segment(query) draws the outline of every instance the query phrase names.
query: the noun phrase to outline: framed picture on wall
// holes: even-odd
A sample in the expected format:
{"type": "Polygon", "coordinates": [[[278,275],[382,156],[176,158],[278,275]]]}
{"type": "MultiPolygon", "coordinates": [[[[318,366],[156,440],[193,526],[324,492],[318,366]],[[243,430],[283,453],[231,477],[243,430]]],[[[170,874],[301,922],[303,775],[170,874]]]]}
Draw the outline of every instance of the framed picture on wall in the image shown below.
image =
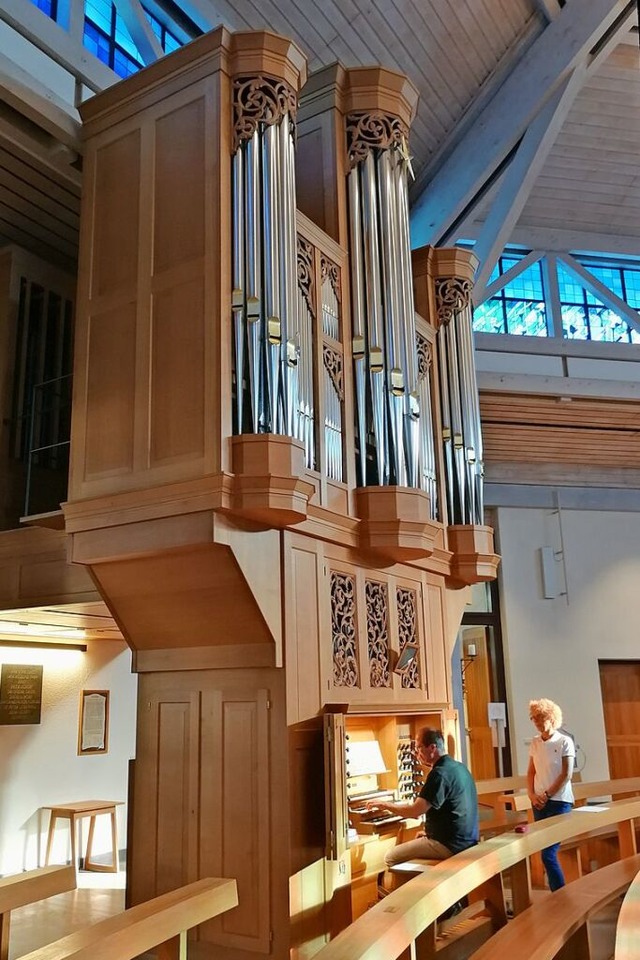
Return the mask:
{"type": "Polygon", "coordinates": [[[108,752],[109,720],[109,702],[110,692],[106,690],[81,690],[80,701],[78,735],[78,755],[90,755],[108,752]]]}

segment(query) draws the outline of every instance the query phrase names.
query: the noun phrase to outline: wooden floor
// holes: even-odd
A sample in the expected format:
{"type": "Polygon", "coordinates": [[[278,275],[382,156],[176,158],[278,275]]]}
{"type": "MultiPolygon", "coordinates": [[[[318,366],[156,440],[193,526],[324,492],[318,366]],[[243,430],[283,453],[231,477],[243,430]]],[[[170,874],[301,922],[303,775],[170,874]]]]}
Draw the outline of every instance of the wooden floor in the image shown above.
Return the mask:
{"type": "MultiPolygon", "coordinates": [[[[101,887],[81,888],[51,898],[38,904],[21,908],[12,912],[9,951],[9,960],[15,960],[27,953],[75,931],[83,926],[105,919],[118,913],[124,909],[124,889],[121,883],[120,888],[101,887]]],[[[107,877],[107,874],[98,874],[97,877],[107,877]]],[[[82,884],[82,873],[78,882],[82,884]]]]}

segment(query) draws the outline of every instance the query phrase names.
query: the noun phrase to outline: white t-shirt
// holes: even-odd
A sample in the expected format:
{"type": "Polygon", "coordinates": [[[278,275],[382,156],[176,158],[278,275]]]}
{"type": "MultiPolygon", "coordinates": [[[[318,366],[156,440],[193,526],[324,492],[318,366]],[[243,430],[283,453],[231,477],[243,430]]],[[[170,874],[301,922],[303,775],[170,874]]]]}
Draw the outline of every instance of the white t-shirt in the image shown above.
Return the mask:
{"type": "MultiPolygon", "coordinates": [[[[530,756],[533,760],[535,770],[534,787],[535,791],[538,795],[548,789],[561,774],[563,757],[575,757],[575,747],[571,738],[559,732],[555,731],[545,742],[539,734],[532,741],[530,747],[530,756]]],[[[549,799],[573,803],[574,797],[571,782],[571,778],[549,799]]]]}

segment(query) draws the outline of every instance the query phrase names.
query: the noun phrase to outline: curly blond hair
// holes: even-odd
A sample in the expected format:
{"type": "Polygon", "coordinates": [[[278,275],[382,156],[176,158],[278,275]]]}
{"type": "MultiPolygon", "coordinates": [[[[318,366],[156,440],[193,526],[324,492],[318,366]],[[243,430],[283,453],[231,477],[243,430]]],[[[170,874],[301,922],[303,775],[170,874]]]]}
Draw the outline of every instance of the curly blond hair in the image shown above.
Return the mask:
{"type": "Polygon", "coordinates": [[[529,701],[529,709],[531,720],[537,719],[550,722],[554,730],[557,730],[562,724],[563,717],[561,708],[557,704],[551,700],[546,698],[529,701]]]}

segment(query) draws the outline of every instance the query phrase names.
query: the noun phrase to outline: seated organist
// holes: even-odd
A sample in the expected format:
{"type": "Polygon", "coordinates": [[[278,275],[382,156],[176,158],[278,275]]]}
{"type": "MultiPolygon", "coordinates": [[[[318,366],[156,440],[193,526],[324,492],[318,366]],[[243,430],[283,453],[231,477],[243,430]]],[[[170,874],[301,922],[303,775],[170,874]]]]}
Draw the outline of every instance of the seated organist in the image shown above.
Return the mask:
{"type": "Polygon", "coordinates": [[[442,860],[476,844],[479,839],[478,806],[476,787],[470,772],[464,764],[446,754],[444,737],[441,731],[426,727],[420,731],[417,743],[418,758],[422,765],[431,769],[419,794],[413,802],[368,801],[369,809],[380,808],[405,818],[415,818],[425,815],[425,833],[414,840],[397,845],[384,856],[387,868],[416,858],[442,860]]]}

